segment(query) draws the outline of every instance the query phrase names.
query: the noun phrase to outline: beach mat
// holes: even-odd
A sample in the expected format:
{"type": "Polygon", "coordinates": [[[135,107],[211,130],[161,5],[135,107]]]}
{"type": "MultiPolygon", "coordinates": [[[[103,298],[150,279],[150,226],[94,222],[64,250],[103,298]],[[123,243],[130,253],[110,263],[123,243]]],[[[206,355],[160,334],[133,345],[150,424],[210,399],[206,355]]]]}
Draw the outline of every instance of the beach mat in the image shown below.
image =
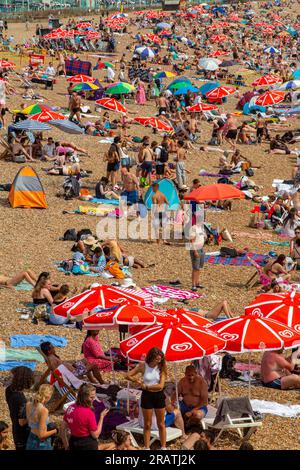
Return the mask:
{"type": "Polygon", "coordinates": [[[21,334],[17,335],[10,336],[10,345],[12,348],[25,347],[39,347],[42,342],[49,341],[55,347],[64,347],[68,344],[68,340],[65,338],[53,335],[26,335],[21,334]]]}
{"type": "Polygon", "coordinates": [[[211,264],[217,265],[218,264],[222,265],[243,266],[253,266],[246,256],[248,256],[255,261],[258,265],[263,266],[267,263],[269,259],[268,255],[259,254],[255,253],[247,253],[247,255],[239,256],[233,258],[221,256],[211,255],[208,252],[205,256],[205,262],[211,264]]]}
{"type": "Polygon", "coordinates": [[[34,362],[20,361],[9,361],[5,362],[0,362],[0,372],[10,371],[11,370],[16,367],[23,366],[30,368],[31,370],[35,370],[36,366],[36,363],[34,362]]]}

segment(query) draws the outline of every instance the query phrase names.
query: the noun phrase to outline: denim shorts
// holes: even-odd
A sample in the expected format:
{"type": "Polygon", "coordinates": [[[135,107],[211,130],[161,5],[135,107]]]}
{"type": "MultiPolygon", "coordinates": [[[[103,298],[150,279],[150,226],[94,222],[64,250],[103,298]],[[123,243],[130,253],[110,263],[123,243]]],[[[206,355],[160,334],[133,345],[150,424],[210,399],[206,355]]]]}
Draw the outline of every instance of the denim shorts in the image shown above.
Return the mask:
{"type": "Polygon", "coordinates": [[[199,257],[196,257],[194,253],[194,250],[191,250],[190,253],[192,264],[192,269],[195,270],[201,270],[199,269],[203,268],[205,254],[203,249],[199,250],[197,250],[199,257]]]}
{"type": "Polygon", "coordinates": [[[35,434],[31,433],[30,433],[28,437],[27,443],[26,446],[26,450],[36,450],[40,451],[45,450],[53,450],[53,448],[51,442],[51,438],[46,439],[44,440],[40,440],[35,434]]]}

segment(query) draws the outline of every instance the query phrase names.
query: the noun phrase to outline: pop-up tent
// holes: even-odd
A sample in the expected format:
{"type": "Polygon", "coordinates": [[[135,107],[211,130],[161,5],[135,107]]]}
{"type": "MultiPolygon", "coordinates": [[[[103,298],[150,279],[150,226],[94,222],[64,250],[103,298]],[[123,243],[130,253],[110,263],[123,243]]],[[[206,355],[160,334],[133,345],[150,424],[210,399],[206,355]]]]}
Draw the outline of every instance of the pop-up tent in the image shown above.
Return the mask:
{"type": "MultiPolygon", "coordinates": [[[[177,191],[174,184],[171,180],[165,179],[155,181],[159,185],[159,189],[166,197],[168,201],[168,210],[177,210],[180,204],[180,202],[177,191]]],[[[151,209],[152,205],[152,196],[155,195],[151,186],[147,191],[144,198],[144,202],[147,208],[147,209],[151,209]]]]}
{"type": "Polygon", "coordinates": [[[45,193],[41,182],[36,172],[31,166],[26,166],[21,168],[15,177],[10,190],[8,198],[10,203],[13,208],[19,207],[30,208],[47,208],[45,193]]]}

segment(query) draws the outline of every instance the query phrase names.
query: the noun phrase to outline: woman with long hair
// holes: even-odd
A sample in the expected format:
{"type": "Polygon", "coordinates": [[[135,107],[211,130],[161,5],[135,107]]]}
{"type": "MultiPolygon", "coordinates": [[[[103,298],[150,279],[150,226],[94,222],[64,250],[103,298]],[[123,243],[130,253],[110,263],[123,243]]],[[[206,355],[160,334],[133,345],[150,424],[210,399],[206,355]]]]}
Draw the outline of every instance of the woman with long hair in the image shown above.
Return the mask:
{"type": "Polygon", "coordinates": [[[145,362],[140,363],[132,370],[126,374],[126,379],[140,385],[142,389],[141,404],[144,422],[144,444],[146,449],[150,450],[150,439],[152,420],[153,409],[156,416],[157,425],[162,449],[166,449],[166,437],[165,414],[165,400],[164,387],[167,374],[165,357],[163,351],[156,347],[149,350],[145,359],[145,362]],[[136,376],[142,373],[143,379],[139,380],[136,376]]]}
{"type": "Polygon", "coordinates": [[[30,432],[26,418],[26,414],[25,409],[27,400],[24,391],[30,390],[34,383],[34,373],[30,368],[23,366],[12,368],[12,381],[5,391],[5,397],[9,410],[12,423],[12,433],[15,446],[15,449],[19,451],[24,451],[26,447],[26,443],[30,432]]]}
{"type": "Polygon", "coordinates": [[[86,360],[88,364],[95,365],[102,371],[111,372],[112,368],[110,360],[105,356],[101,346],[99,342],[99,330],[87,330],[87,334],[82,346],[82,351],[86,360]]]}
{"type": "Polygon", "coordinates": [[[3,421],[0,421],[0,451],[3,450],[7,450],[9,447],[8,437],[9,427],[7,423],[3,421]]]}
{"type": "Polygon", "coordinates": [[[41,385],[31,402],[27,402],[26,407],[26,418],[30,428],[30,432],[26,446],[26,450],[52,450],[51,436],[57,435],[57,429],[47,430],[47,426],[49,423],[49,412],[45,405],[50,401],[53,393],[53,386],[46,384],[41,385]]]}
{"type": "Polygon", "coordinates": [[[276,259],[275,261],[272,260],[268,262],[264,268],[264,272],[271,280],[275,280],[279,278],[283,280],[288,280],[291,278],[291,274],[287,272],[286,265],[286,257],[284,254],[280,254],[276,259]]]}
{"type": "Polygon", "coordinates": [[[66,411],[60,430],[60,434],[66,450],[98,450],[98,439],[102,431],[103,421],[109,410],[105,409],[101,412],[98,424],[93,409],[93,403],[96,398],[96,391],[95,387],[89,384],[82,384],[78,391],[76,403],[69,406],[66,411]],[[68,433],[70,434],[70,438],[68,438],[68,433]]]}

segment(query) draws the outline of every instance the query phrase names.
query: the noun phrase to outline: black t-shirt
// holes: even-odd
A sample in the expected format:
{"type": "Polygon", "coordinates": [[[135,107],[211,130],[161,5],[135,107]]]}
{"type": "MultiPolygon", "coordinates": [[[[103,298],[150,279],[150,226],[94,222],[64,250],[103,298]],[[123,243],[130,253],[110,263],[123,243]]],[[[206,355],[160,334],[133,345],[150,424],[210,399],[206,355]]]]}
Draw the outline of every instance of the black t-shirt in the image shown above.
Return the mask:
{"type": "Polygon", "coordinates": [[[17,391],[13,391],[9,385],[5,390],[6,401],[8,405],[10,413],[12,424],[12,430],[14,442],[17,447],[25,446],[30,430],[27,425],[23,426],[19,426],[19,419],[26,419],[26,399],[24,393],[17,391]]]}

